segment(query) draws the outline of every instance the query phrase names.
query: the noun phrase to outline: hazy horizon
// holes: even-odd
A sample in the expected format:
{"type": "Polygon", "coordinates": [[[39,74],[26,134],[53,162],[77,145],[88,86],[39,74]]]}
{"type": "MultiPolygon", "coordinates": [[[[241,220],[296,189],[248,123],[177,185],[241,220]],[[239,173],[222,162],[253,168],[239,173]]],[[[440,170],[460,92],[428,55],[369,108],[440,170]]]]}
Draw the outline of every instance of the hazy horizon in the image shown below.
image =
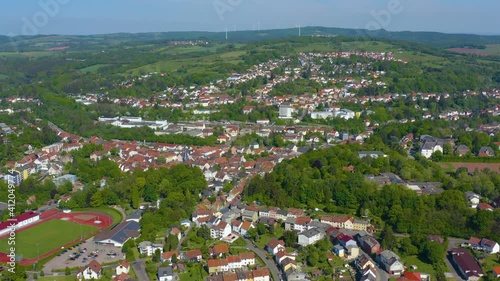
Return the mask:
{"type": "Polygon", "coordinates": [[[436,0],[351,0],[276,0],[272,1],[254,0],[108,0],[104,1],[92,0],[29,0],[31,4],[24,2],[7,0],[2,3],[3,7],[0,11],[0,35],[20,35],[57,34],[64,35],[85,35],[119,33],[169,32],[178,31],[198,31],[221,32],[226,28],[230,31],[284,29],[299,26],[316,26],[365,29],[385,29],[389,31],[423,31],[461,34],[500,35],[500,18],[496,15],[500,7],[500,1],[488,0],[468,1],[436,0]]]}

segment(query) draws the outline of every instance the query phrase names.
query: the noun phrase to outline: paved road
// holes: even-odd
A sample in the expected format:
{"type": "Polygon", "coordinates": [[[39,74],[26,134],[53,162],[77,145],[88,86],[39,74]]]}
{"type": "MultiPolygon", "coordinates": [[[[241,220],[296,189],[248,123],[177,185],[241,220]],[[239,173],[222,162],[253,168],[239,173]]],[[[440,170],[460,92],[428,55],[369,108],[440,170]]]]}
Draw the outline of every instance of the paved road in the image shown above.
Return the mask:
{"type": "Polygon", "coordinates": [[[138,280],[145,281],[150,281],[150,279],[145,269],[145,262],[142,260],[138,260],[140,261],[132,262],[131,264],[137,276],[138,280]]]}
{"type": "Polygon", "coordinates": [[[267,259],[268,256],[264,250],[259,248],[253,244],[250,240],[245,238],[246,244],[247,244],[247,248],[256,253],[264,262],[269,269],[274,280],[277,281],[281,280],[280,276],[280,272],[277,266],[273,260],[271,260],[267,259]]]}
{"type": "Polygon", "coordinates": [[[178,244],[177,249],[176,249],[179,254],[182,246],[182,242],[186,239],[184,238],[187,238],[189,232],[193,227],[193,223],[191,223],[191,224],[186,230],[184,234],[181,238],[178,244]]]}

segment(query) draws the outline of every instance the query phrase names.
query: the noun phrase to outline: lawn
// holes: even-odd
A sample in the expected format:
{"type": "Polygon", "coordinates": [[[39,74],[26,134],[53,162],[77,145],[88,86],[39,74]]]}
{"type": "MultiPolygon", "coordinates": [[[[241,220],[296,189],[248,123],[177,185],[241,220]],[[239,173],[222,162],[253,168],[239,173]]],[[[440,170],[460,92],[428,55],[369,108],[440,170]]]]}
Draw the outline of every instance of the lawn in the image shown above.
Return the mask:
{"type": "MultiPolygon", "coordinates": [[[[482,260],[480,264],[485,274],[491,272],[495,266],[500,266],[500,255],[497,255],[493,254],[491,255],[487,255],[487,257],[482,260]]],[[[483,254],[485,253],[480,253],[483,254]]]]}
{"type": "MultiPolygon", "coordinates": [[[[57,249],[66,244],[97,229],[97,227],[79,224],[55,219],[22,231],[16,234],[16,253],[24,258],[29,259],[37,257],[39,252],[40,255],[44,254],[52,250],[57,249]]],[[[0,242],[0,252],[7,252],[11,245],[8,245],[8,239],[2,239],[0,242]]]]}
{"type": "Polygon", "coordinates": [[[191,267],[187,267],[188,272],[181,274],[179,274],[180,280],[181,281],[195,281],[204,280],[207,275],[208,277],[208,273],[202,268],[201,264],[196,264],[191,267]]]}
{"type": "Polygon", "coordinates": [[[79,69],[80,72],[85,73],[93,73],[98,72],[96,71],[102,67],[109,65],[107,64],[96,64],[94,65],[79,69]]]}
{"type": "Polygon", "coordinates": [[[402,258],[402,259],[405,265],[409,268],[413,265],[417,266],[417,269],[414,271],[426,273],[428,274],[435,275],[435,271],[432,265],[424,262],[420,260],[417,256],[408,256],[410,257],[402,258]]]}

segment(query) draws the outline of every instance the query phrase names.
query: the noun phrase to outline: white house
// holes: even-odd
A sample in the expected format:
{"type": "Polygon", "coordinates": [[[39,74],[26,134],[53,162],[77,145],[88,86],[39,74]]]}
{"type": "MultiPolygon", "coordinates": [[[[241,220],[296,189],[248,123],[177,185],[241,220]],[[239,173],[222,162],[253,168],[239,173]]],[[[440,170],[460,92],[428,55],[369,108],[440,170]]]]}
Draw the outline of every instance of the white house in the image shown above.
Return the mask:
{"type": "Polygon", "coordinates": [[[80,280],[87,280],[98,279],[102,277],[102,266],[96,260],[92,260],[85,268],[80,269],[77,275],[77,279],[80,280]]]}
{"type": "Polygon", "coordinates": [[[289,106],[280,106],[279,111],[279,118],[282,119],[288,119],[292,118],[292,114],[294,113],[295,109],[293,107],[289,106]]]}
{"type": "Polygon", "coordinates": [[[268,252],[274,255],[276,255],[278,252],[286,250],[285,246],[285,242],[283,240],[279,240],[275,238],[272,238],[266,245],[266,247],[265,247],[268,252]]]}
{"type": "Polygon", "coordinates": [[[404,271],[404,266],[399,257],[393,252],[389,250],[384,250],[379,256],[380,262],[385,270],[392,275],[401,275],[404,271]]]}
{"type": "Polygon", "coordinates": [[[313,228],[299,233],[298,238],[298,244],[302,246],[305,246],[313,244],[320,240],[324,237],[324,233],[321,231],[315,228],[313,228]]]}
{"type": "Polygon", "coordinates": [[[221,239],[231,234],[231,225],[224,221],[220,221],[217,225],[215,225],[210,228],[210,232],[211,238],[216,239],[221,239]]]}
{"type": "Polygon", "coordinates": [[[155,250],[160,250],[160,253],[163,253],[163,246],[160,244],[154,244],[148,241],[144,241],[139,243],[138,248],[139,252],[143,255],[151,256],[157,251],[155,250]]]}
{"type": "Polygon", "coordinates": [[[115,272],[117,276],[121,275],[123,273],[128,274],[130,270],[130,265],[128,261],[124,260],[122,261],[121,261],[119,265],[115,268],[115,272]]]}
{"type": "Polygon", "coordinates": [[[168,267],[162,267],[158,268],[158,273],[157,273],[159,281],[172,281],[174,276],[173,275],[173,270],[171,266],[166,266],[168,267]]]}
{"type": "Polygon", "coordinates": [[[431,140],[427,140],[426,142],[425,140],[421,147],[420,152],[422,155],[422,156],[426,158],[430,158],[432,155],[434,153],[438,151],[443,152],[443,147],[439,142],[431,140]]]}
{"type": "Polygon", "coordinates": [[[491,254],[499,253],[500,251],[500,246],[497,242],[484,238],[482,239],[481,240],[480,245],[483,249],[491,254]]]}

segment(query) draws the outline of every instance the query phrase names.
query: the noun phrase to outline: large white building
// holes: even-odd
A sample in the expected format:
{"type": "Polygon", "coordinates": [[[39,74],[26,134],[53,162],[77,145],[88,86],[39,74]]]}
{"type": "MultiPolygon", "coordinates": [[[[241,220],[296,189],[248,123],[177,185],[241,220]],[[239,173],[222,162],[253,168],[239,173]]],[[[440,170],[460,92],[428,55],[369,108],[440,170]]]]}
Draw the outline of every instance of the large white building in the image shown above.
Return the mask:
{"type": "Polygon", "coordinates": [[[279,111],[279,118],[284,119],[290,119],[292,118],[292,114],[296,111],[295,110],[292,106],[286,105],[282,105],[284,106],[280,106],[279,111]]]}
{"type": "Polygon", "coordinates": [[[320,240],[324,238],[324,233],[321,231],[315,228],[313,228],[299,233],[298,238],[298,244],[302,246],[305,246],[313,244],[320,240]]]}
{"type": "MultiPolygon", "coordinates": [[[[39,221],[40,217],[40,215],[34,211],[30,211],[22,214],[12,219],[14,220],[11,221],[16,221],[15,226],[16,230],[39,221]]],[[[7,221],[0,223],[0,235],[4,235],[12,230],[12,222],[8,221],[7,221]]]]}

